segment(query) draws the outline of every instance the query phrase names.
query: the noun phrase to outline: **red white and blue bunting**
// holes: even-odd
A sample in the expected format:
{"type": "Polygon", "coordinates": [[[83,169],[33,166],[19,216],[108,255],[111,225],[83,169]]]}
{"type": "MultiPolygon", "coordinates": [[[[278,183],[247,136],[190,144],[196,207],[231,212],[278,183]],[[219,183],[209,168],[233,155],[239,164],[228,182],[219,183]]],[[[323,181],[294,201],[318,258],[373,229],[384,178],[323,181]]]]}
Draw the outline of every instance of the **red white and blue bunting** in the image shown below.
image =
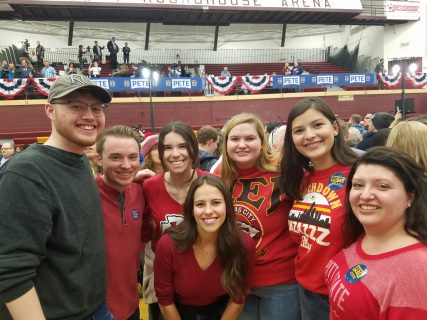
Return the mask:
{"type": "Polygon", "coordinates": [[[257,93],[259,92],[268,86],[270,82],[270,76],[268,75],[260,75],[258,76],[242,76],[241,79],[243,85],[247,87],[247,88],[250,92],[257,93]]]}
{"type": "Polygon", "coordinates": [[[390,89],[394,89],[398,88],[401,84],[402,73],[399,73],[395,75],[390,75],[383,73],[377,73],[377,75],[378,81],[382,82],[385,88],[390,89]]]}
{"type": "Polygon", "coordinates": [[[35,86],[39,93],[45,96],[48,96],[49,91],[52,84],[55,82],[56,78],[49,78],[51,79],[45,78],[34,78],[32,79],[35,85],[35,86]]]}
{"type": "Polygon", "coordinates": [[[0,96],[4,97],[7,99],[11,99],[18,95],[22,93],[28,85],[30,81],[29,80],[31,79],[0,79],[0,96]]]}
{"type": "Polygon", "coordinates": [[[408,72],[407,77],[408,83],[410,87],[416,89],[420,89],[427,85],[427,77],[426,73],[409,74],[408,72]]]}
{"type": "Polygon", "coordinates": [[[214,91],[220,94],[226,94],[230,92],[234,87],[235,84],[237,80],[237,77],[233,76],[232,77],[212,76],[207,76],[206,79],[208,82],[212,87],[214,91]]]}

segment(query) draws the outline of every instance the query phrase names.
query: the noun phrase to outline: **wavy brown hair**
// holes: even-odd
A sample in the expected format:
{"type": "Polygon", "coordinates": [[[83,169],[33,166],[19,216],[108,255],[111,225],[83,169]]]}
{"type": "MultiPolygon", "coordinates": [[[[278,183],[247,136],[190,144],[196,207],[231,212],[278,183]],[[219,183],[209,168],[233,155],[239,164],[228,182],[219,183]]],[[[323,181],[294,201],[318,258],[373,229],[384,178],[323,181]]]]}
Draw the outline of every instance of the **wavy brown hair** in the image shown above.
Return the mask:
{"type": "Polygon", "coordinates": [[[203,175],[195,179],[190,186],[184,205],[184,220],[177,226],[170,228],[166,231],[179,251],[183,251],[191,249],[198,239],[197,223],[194,217],[194,195],[197,189],[203,185],[209,185],[218,189],[224,197],[226,208],[226,214],[224,223],[220,227],[216,245],[217,247],[217,256],[223,268],[221,279],[221,283],[226,292],[230,295],[231,299],[240,299],[248,293],[249,289],[249,265],[247,255],[248,254],[242,239],[240,228],[237,226],[231,194],[222,180],[216,176],[203,175]]]}
{"type": "Polygon", "coordinates": [[[268,142],[265,137],[263,125],[261,121],[256,115],[248,113],[242,113],[232,117],[227,124],[224,133],[224,142],[222,148],[222,154],[223,158],[221,166],[220,176],[229,188],[231,188],[234,182],[238,177],[238,170],[233,160],[229,156],[227,152],[227,147],[229,135],[231,130],[238,125],[245,123],[253,125],[261,141],[261,152],[256,163],[256,167],[261,170],[267,172],[278,172],[277,158],[271,151],[268,145],[268,142]]]}

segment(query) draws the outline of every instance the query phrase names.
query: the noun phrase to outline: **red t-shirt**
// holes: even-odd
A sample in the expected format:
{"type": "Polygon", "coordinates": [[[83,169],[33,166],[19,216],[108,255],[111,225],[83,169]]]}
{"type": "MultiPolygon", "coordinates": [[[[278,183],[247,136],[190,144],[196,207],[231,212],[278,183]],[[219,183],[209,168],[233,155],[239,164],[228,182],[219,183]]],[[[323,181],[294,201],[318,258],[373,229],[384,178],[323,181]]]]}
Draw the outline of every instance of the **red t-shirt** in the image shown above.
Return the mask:
{"type": "Polygon", "coordinates": [[[325,269],[325,276],[329,291],[329,297],[331,309],[330,315],[332,320],[363,320],[367,319],[394,320],[416,320],[427,319],[427,275],[426,271],[427,261],[427,248],[425,244],[419,243],[379,255],[370,255],[364,252],[361,245],[362,237],[356,243],[340,252],[330,260],[325,269]]]}
{"type": "MultiPolygon", "coordinates": [[[[151,215],[155,223],[155,232],[154,237],[152,240],[152,248],[155,252],[157,243],[160,238],[165,231],[172,226],[180,223],[183,219],[183,205],[174,200],[169,194],[166,189],[164,178],[164,172],[163,174],[152,177],[143,182],[143,189],[146,201],[146,214],[151,215]]],[[[210,174],[196,168],[197,176],[210,174]]]]}
{"type": "Polygon", "coordinates": [[[280,174],[277,172],[264,172],[256,168],[239,172],[240,176],[233,185],[232,192],[236,217],[242,230],[249,234],[256,242],[256,261],[253,279],[253,287],[290,283],[295,282],[294,265],[294,260],[296,253],[296,246],[290,237],[287,226],[288,224],[288,214],[290,207],[290,203],[282,199],[280,192],[280,174]]]}
{"type": "Polygon", "coordinates": [[[344,244],[344,233],[343,226],[345,219],[345,189],[350,166],[343,166],[338,163],[333,166],[325,170],[310,172],[307,177],[302,200],[295,201],[289,213],[289,230],[292,237],[296,242],[299,245],[295,262],[295,272],[297,281],[306,289],[318,294],[327,294],[327,288],[324,279],[323,271],[326,264],[333,256],[343,248],[344,244]]]}
{"type": "MultiPolygon", "coordinates": [[[[166,306],[173,304],[175,300],[183,304],[197,306],[205,306],[214,302],[226,293],[221,284],[221,277],[223,268],[217,258],[206,270],[201,269],[197,261],[192,248],[182,252],[178,251],[168,235],[164,235],[158,243],[154,263],[154,285],[158,301],[161,305],[166,306]]],[[[253,266],[255,257],[255,243],[248,235],[242,234],[243,241],[247,251],[249,266],[253,266]]],[[[237,303],[242,303],[242,301],[234,301],[237,303]]]]}

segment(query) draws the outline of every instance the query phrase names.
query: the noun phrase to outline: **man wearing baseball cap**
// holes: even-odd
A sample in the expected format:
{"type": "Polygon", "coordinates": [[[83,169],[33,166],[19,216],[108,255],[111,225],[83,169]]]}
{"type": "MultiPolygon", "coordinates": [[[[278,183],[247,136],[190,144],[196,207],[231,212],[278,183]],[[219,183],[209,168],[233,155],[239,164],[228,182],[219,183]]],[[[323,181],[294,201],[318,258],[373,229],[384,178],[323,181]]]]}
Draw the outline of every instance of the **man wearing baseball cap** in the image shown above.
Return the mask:
{"type": "Polygon", "coordinates": [[[105,304],[106,282],[104,235],[100,198],[88,161],[84,154],[85,148],[94,144],[105,125],[105,110],[112,97],[107,91],[93,83],[86,76],[73,74],[58,77],[50,90],[45,110],[47,117],[51,120],[52,133],[44,145],[33,145],[24,152],[10,161],[0,172],[0,202],[2,206],[0,213],[0,299],[5,302],[7,309],[0,310],[0,319],[7,319],[11,317],[16,320],[61,319],[68,320],[95,319],[109,320],[113,318],[105,304]]]}

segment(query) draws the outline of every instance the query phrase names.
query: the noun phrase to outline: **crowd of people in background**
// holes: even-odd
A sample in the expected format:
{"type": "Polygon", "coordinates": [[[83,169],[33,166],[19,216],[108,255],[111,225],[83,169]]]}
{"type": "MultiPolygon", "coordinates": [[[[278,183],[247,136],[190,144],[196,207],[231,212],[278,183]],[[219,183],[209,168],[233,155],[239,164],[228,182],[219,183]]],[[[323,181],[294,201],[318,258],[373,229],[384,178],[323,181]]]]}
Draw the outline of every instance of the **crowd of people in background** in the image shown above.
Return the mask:
{"type": "Polygon", "coordinates": [[[52,134],[44,145],[36,144],[19,154],[12,141],[2,144],[0,166],[0,220],[12,222],[0,225],[0,254],[8,263],[1,262],[0,295],[7,309],[0,307],[0,319],[54,319],[136,320],[140,319],[138,282],[152,319],[176,320],[227,319],[254,320],[283,318],[301,320],[427,319],[427,277],[424,270],[427,262],[427,115],[422,115],[404,120],[398,110],[394,116],[373,110],[364,117],[355,113],[346,121],[337,118],[332,109],[321,98],[307,98],[292,106],[286,122],[273,121],[264,126],[255,114],[243,113],[233,116],[221,130],[206,125],[195,132],[187,123],[175,121],[164,126],[158,135],[137,125],[131,128],[121,124],[104,130],[106,104],[112,100],[110,94],[81,74],[73,73],[59,77],[50,90],[45,112],[52,124],[52,134]]]}

